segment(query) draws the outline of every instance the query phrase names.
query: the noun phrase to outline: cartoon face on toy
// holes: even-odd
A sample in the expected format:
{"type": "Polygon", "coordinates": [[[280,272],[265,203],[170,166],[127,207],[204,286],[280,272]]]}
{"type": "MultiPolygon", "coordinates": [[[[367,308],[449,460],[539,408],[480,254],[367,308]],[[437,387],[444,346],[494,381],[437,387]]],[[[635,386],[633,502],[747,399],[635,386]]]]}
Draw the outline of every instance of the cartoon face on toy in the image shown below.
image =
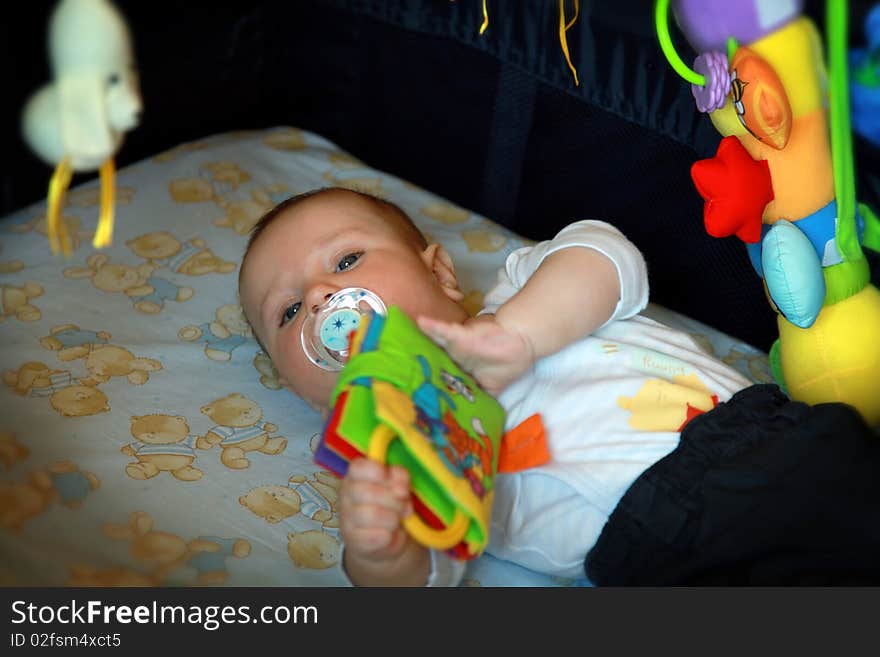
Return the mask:
{"type": "Polygon", "coordinates": [[[792,111],[787,94],[774,68],[748,47],[739,47],[730,64],[732,70],[731,97],[740,123],[757,139],[766,143],[780,151],[788,142],[792,127],[792,111]]]}

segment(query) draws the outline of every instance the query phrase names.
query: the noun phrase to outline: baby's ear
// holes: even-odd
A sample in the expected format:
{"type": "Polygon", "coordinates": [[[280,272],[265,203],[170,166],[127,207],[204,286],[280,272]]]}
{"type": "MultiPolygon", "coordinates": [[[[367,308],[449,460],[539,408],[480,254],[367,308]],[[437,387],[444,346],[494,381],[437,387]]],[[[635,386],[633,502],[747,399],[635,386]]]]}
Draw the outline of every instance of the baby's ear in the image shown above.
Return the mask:
{"type": "Polygon", "coordinates": [[[452,300],[456,302],[461,302],[464,298],[464,293],[459,289],[457,279],[454,268],[454,263],[451,257],[441,244],[434,243],[427,246],[422,253],[422,258],[430,268],[435,278],[438,282],[446,295],[452,300]]]}

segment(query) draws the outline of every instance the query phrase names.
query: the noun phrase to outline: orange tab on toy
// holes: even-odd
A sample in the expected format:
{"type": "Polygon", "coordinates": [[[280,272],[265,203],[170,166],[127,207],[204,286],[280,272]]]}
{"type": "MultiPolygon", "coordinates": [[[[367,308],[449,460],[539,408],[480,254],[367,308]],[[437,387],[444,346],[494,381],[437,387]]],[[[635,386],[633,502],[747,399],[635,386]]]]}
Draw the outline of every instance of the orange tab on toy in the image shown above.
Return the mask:
{"type": "Polygon", "coordinates": [[[502,435],[497,468],[498,473],[511,473],[539,466],[549,461],[550,455],[547,445],[546,434],[541,415],[537,413],[528,418],[502,435]]]}
{"type": "Polygon", "coordinates": [[[746,47],[739,47],[733,57],[731,63],[731,90],[730,95],[740,122],[753,136],[778,150],[783,149],[787,144],[791,131],[793,119],[792,111],[788,96],[776,71],[760,55],[746,47]]]}

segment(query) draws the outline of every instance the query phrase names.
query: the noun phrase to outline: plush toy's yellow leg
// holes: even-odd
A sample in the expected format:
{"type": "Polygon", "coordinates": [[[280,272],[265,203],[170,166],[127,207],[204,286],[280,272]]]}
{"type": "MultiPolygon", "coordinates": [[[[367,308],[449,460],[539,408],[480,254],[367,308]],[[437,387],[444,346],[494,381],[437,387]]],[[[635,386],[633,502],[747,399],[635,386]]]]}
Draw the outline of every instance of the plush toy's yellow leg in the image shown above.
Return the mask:
{"type": "Polygon", "coordinates": [[[93,240],[93,246],[99,249],[112,244],[115,196],[115,168],[113,159],[108,159],[100,166],[100,181],[101,185],[100,204],[100,211],[97,228],[93,240]]]}
{"type": "Polygon", "coordinates": [[[72,178],[72,167],[69,157],[64,157],[56,168],[50,180],[47,204],[47,233],[53,255],[57,255],[60,247],[65,257],[69,257],[73,251],[66,225],[61,215],[65,194],[72,178]]]}
{"type": "Polygon", "coordinates": [[[838,303],[824,307],[815,323],[808,329],[798,328],[779,316],[781,362],[787,389],[793,399],[813,404],[836,401],[848,403],[856,408],[871,426],[880,426],[880,342],[877,329],[880,324],[880,291],[872,285],[868,285],[858,293],[838,303]]]}

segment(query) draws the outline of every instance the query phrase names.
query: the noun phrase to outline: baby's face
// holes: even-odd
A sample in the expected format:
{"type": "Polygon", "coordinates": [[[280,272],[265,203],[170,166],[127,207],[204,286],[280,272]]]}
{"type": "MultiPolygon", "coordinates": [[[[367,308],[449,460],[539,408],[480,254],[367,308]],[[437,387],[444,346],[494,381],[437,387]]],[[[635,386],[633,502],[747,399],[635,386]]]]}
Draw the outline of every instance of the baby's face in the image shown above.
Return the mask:
{"type": "Polygon", "coordinates": [[[312,197],[282,212],[258,237],[243,263],[240,284],[241,305],[256,334],[268,352],[283,384],[315,407],[326,408],[338,374],[320,369],[308,360],[301,346],[301,327],[306,316],[319,308],[330,295],[345,287],[361,287],[373,291],[389,306],[397,305],[411,317],[425,316],[463,323],[468,314],[457,302],[462,295],[438,273],[436,244],[422,249],[404,237],[396,225],[384,219],[379,208],[355,194],[338,191],[312,197]]]}

